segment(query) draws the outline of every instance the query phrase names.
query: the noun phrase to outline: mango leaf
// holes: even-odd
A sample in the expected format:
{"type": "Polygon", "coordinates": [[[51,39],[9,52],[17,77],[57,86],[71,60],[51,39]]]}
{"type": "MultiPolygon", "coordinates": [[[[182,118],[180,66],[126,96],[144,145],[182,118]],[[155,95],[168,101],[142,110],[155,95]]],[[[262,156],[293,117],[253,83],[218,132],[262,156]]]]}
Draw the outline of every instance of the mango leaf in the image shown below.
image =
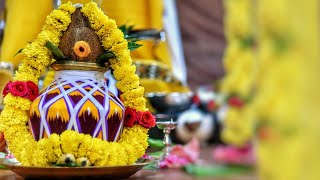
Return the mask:
{"type": "Polygon", "coordinates": [[[116,57],[114,53],[112,52],[106,51],[108,52],[106,52],[97,58],[96,63],[102,67],[106,67],[106,65],[105,65],[109,58],[113,58],[116,57]]]}
{"type": "Polygon", "coordinates": [[[14,57],[19,54],[23,51],[23,48],[21,49],[16,53],[15,53],[13,57],[14,57]]]}
{"type": "Polygon", "coordinates": [[[134,26],[135,25],[128,26],[128,27],[125,25],[121,25],[119,28],[123,33],[125,36],[131,34],[129,33],[133,30],[134,26]]]}
{"type": "Polygon", "coordinates": [[[134,42],[129,41],[131,42],[128,42],[128,49],[131,51],[135,50],[143,45],[139,44],[138,44],[134,42]]]}
{"type": "Polygon", "coordinates": [[[129,26],[123,25],[122,25],[118,28],[123,32],[124,36],[124,37],[127,41],[128,39],[128,49],[131,51],[135,50],[143,45],[139,44],[135,43],[139,41],[139,40],[137,37],[136,39],[137,35],[133,34],[130,35],[130,32],[133,30],[134,26],[134,25],[129,26]]]}
{"type": "Polygon", "coordinates": [[[148,138],[148,143],[150,147],[157,148],[163,148],[164,147],[163,140],[159,139],[148,138]]]}
{"type": "Polygon", "coordinates": [[[120,26],[119,27],[119,28],[123,33],[125,36],[127,33],[126,28],[127,30],[126,25],[122,25],[120,26]]]}
{"type": "Polygon", "coordinates": [[[53,166],[64,167],[81,167],[75,163],[71,162],[73,163],[61,164],[53,164],[53,166]]]}
{"type": "Polygon", "coordinates": [[[57,60],[62,60],[66,59],[66,58],[59,48],[52,43],[53,42],[47,41],[45,45],[48,50],[50,50],[50,51],[57,60]]]}
{"type": "Polygon", "coordinates": [[[248,174],[252,173],[253,169],[252,167],[248,166],[234,166],[214,165],[202,165],[190,164],[186,166],[185,165],[184,170],[189,174],[191,174],[195,176],[210,177],[222,177],[234,175],[241,175],[248,174]]]}

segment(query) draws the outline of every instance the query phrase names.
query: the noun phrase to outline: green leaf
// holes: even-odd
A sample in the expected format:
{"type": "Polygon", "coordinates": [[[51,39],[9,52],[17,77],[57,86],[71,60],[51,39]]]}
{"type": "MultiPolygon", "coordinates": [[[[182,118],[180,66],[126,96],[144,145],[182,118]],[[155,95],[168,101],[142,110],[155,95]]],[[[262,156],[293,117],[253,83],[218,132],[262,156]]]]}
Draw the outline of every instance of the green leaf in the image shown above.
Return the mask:
{"type": "Polygon", "coordinates": [[[135,42],[130,42],[132,41],[128,42],[128,49],[131,51],[135,50],[143,45],[140,44],[136,44],[135,42]]]}
{"type": "Polygon", "coordinates": [[[114,53],[112,52],[106,51],[108,52],[106,52],[97,58],[96,63],[101,66],[104,67],[106,67],[105,64],[108,60],[109,58],[113,58],[116,57],[114,53]]]}
{"type": "Polygon", "coordinates": [[[54,55],[57,60],[62,60],[66,59],[66,58],[58,47],[53,44],[52,42],[48,41],[47,41],[45,45],[48,50],[50,50],[53,55],[54,55]]]}
{"type": "Polygon", "coordinates": [[[53,164],[53,166],[64,167],[81,167],[79,166],[75,163],[71,162],[73,163],[61,164],[53,164]]]}
{"type": "Polygon", "coordinates": [[[23,48],[21,49],[16,53],[15,53],[13,57],[14,57],[19,54],[23,51],[23,48]]]}
{"type": "Polygon", "coordinates": [[[241,41],[242,48],[248,48],[254,46],[255,42],[255,40],[253,36],[248,36],[244,38],[243,38],[239,41],[241,41]]]}
{"type": "Polygon", "coordinates": [[[148,138],[148,142],[150,147],[157,148],[163,148],[164,147],[163,140],[159,139],[148,138]]]}
{"type": "Polygon", "coordinates": [[[127,35],[126,29],[126,25],[122,25],[118,28],[124,33],[122,34],[127,35]]]}
{"type": "Polygon", "coordinates": [[[134,26],[134,25],[129,26],[127,27],[126,25],[122,25],[118,28],[123,32],[124,36],[124,37],[127,41],[128,39],[128,49],[131,51],[135,50],[143,45],[139,44],[135,43],[139,41],[139,39],[138,39],[136,34],[131,34],[130,36],[130,32],[133,30],[134,26]]]}
{"type": "Polygon", "coordinates": [[[141,40],[137,38],[133,38],[129,41],[134,43],[139,41],[141,40]]]}
{"type": "Polygon", "coordinates": [[[128,27],[127,30],[128,34],[133,30],[134,26],[135,25],[132,25],[128,27]]]}
{"type": "Polygon", "coordinates": [[[241,174],[248,173],[252,172],[253,168],[249,166],[232,166],[214,165],[210,165],[204,166],[206,165],[199,165],[192,164],[185,166],[184,170],[187,172],[187,173],[198,176],[217,177],[221,177],[233,175],[237,175],[241,174]]]}

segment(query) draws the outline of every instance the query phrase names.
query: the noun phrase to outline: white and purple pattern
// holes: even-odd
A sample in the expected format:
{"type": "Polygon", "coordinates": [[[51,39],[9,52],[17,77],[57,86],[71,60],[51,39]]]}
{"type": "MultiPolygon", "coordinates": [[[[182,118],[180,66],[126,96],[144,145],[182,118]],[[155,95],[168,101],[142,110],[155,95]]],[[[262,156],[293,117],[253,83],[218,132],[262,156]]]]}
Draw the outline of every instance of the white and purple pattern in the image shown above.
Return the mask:
{"type": "Polygon", "coordinates": [[[123,121],[125,108],[121,100],[110,92],[105,81],[98,80],[97,76],[98,72],[88,71],[79,72],[67,71],[56,72],[55,81],[32,103],[30,114],[31,115],[30,122],[32,134],[33,134],[35,139],[38,140],[53,133],[61,134],[64,130],[74,130],[80,133],[90,134],[93,137],[98,137],[110,141],[115,141],[119,140],[123,125],[123,121]]]}

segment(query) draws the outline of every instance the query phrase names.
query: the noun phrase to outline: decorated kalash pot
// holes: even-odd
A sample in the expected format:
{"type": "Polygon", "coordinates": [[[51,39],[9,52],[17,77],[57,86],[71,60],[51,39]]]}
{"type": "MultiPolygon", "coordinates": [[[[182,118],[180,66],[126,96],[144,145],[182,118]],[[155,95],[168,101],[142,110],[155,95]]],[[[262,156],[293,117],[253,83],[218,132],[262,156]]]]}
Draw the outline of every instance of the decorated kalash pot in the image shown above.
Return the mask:
{"type": "Polygon", "coordinates": [[[139,78],[135,73],[136,69],[131,60],[130,51],[138,47],[137,41],[124,33],[128,30],[118,28],[114,20],[108,18],[94,1],[83,5],[69,3],[60,6],[49,15],[41,32],[36,39],[25,47],[22,52],[25,56],[22,64],[16,72],[13,82],[9,82],[4,89],[4,109],[0,117],[0,126],[6,137],[10,150],[19,162],[25,166],[115,166],[130,165],[136,162],[138,158],[143,156],[147,147],[148,130],[155,125],[155,118],[146,107],[146,101],[144,97],[144,89],[140,86],[139,78]],[[54,81],[38,94],[37,83],[40,76],[49,65],[56,71],[54,81]],[[109,89],[102,75],[109,69],[117,82],[116,85],[119,95],[114,95],[109,89]]]}
{"type": "Polygon", "coordinates": [[[62,36],[58,49],[54,49],[55,46],[49,47],[52,52],[63,54],[66,60],[62,59],[50,65],[56,71],[54,80],[33,102],[30,109],[30,125],[31,131],[35,139],[38,140],[54,133],[60,134],[66,130],[74,130],[81,133],[89,134],[94,137],[113,142],[119,140],[123,125],[125,108],[121,100],[108,90],[107,84],[103,80],[104,76],[104,72],[108,70],[106,66],[101,66],[95,63],[97,58],[102,55],[104,51],[98,37],[89,25],[88,20],[84,17],[79,8],[71,16],[72,20],[67,30],[62,36]]]}

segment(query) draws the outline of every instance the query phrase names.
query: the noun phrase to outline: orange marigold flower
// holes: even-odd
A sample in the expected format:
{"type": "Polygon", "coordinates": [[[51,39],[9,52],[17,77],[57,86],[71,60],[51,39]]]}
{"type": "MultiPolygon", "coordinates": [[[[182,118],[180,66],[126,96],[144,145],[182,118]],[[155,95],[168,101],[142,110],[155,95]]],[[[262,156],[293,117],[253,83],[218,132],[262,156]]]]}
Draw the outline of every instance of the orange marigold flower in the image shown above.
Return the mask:
{"type": "Polygon", "coordinates": [[[91,53],[91,49],[88,43],[84,41],[77,41],[74,46],[73,49],[75,53],[78,57],[82,58],[89,57],[87,56],[91,53]]]}

